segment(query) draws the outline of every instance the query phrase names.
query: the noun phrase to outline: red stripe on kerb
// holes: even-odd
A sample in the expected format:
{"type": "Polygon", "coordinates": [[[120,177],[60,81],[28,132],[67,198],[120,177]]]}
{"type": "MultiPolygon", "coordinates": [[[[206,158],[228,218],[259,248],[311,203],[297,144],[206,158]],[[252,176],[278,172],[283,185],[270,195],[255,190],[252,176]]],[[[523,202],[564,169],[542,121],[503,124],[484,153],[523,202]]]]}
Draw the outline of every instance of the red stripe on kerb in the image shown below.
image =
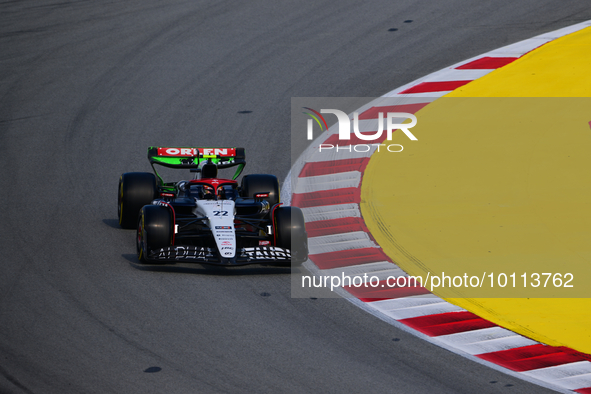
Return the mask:
{"type": "Polygon", "coordinates": [[[381,249],[377,248],[364,248],[360,249],[356,249],[340,251],[309,255],[310,260],[312,260],[319,269],[328,269],[348,266],[366,263],[385,261],[390,261],[390,259],[385,255],[381,249]]]}
{"type": "MultiPolygon", "coordinates": [[[[389,287],[387,281],[379,281],[376,287],[372,287],[370,283],[366,283],[362,286],[357,287],[353,285],[351,286],[344,286],[343,288],[350,293],[350,294],[364,302],[371,302],[389,299],[401,298],[427,294],[431,294],[428,290],[418,284],[415,287],[415,281],[412,281],[410,286],[398,287],[389,287]]],[[[370,279],[372,274],[367,274],[370,279]]]]}
{"type": "MultiPolygon", "coordinates": [[[[386,140],[387,136],[387,132],[383,132],[381,136],[374,140],[370,140],[366,141],[359,138],[354,134],[351,134],[349,140],[339,140],[339,134],[334,134],[329,137],[323,144],[328,144],[336,146],[345,146],[363,144],[367,145],[368,144],[380,143],[386,140]]],[[[371,132],[361,132],[362,135],[366,135],[371,136],[375,135],[377,131],[371,132]]]]}
{"type": "Polygon", "coordinates": [[[296,193],[292,194],[292,198],[291,205],[302,208],[352,203],[360,203],[360,188],[350,187],[352,188],[346,188],[306,193],[296,193]]]}
{"type": "Polygon", "coordinates": [[[399,320],[408,326],[429,336],[436,336],[452,334],[486,328],[495,327],[496,325],[470,312],[464,311],[460,312],[451,312],[405,319],[399,320]]]}
{"type": "Polygon", "coordinates": [[[315,237],[319,236],[360,231],[369,232],[362,218],[358,217],[348,217],[346,218],[333,219],[310,222],[306,223],[306,230],[308,234],[308,237],[315,237]]]}
{"type": "Polygon", "coordinates": [[[580,394],[591,394],[591,387],[586,387],[588,388],[581,388],[573,391],[580,394]]]}
{"type": "Polygon", "coordinates": [[[402,112],[414,114],[424,107],[430,103],[414,103],[416,104],[411,104],[388,106],[383,106],[373,107],[367,110],[360,115],[358,119],[361,120],[374,119],[378,119],[380,112],[384,113],[384,118],[388,112],[402,112]]]}
{"type": "Polygon", "coordinates": [[[478,59],[455,68],[458,69],[496,69],[504,66],[518,59],[517,57],[485,57],[478,59]]]}
{"type": "Polygon", "coordinates": [[[431,82],[423,82],[399,93],[401,94],[412,93],[424,93],[446,91],[451,91],[456,89],[472,81],[470,80],[462,80],[460,81],[453,81],[431,82]]]}
{"type": "Polygon", "coordinates": [[[306,163],[300,173],[299,177],[317,176],[353,171],[358,171],[363,172],[369,161],[369,158],[359,158],[339,160],[320,162],[312,162],[306,163]]]}
{"type": "Polygon", "coordinates": [[[481,359],[491,362],[511,370],[519,372],[571,363],[585,360],[585,358],[575,354],[567,353],[560,348],[539,344],[529,346],[500,351],[477,355],[481,359]]]}

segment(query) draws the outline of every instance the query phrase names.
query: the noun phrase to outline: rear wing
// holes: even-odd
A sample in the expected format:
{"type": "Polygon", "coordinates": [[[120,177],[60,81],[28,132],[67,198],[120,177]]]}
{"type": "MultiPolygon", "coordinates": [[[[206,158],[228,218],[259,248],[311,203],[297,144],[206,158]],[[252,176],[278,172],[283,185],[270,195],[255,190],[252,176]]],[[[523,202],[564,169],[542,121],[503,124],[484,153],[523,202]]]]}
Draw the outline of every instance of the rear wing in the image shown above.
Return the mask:
{"type": "Polygon", "coordinates": [[[187,169],[200,168],[200,164],[210,161],[218,166],[218,168],[238,167],[232,179],[237,179],[246,164],[244,148],[236,147],[148,147],[148,158],[158,178],[162,179],[153,166],[156,164],[171,168],[183,168],[187,169]]]}

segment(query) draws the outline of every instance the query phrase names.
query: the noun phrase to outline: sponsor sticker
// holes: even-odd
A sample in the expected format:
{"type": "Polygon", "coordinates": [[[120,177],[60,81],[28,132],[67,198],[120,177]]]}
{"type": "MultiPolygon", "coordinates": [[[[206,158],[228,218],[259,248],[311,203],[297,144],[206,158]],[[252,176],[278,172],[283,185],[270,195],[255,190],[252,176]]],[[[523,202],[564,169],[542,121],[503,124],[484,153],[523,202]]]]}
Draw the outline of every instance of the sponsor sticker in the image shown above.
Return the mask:
{"type": "Polygon", "coordinates": [[[234,157],[236,153],[234,148],[195,148],[173,147],[160,147],[157,152],[159,156],[187,157],[196,157],[200,155],[200,154],[208,156],[214,155],[224,157],[234,157]]]}

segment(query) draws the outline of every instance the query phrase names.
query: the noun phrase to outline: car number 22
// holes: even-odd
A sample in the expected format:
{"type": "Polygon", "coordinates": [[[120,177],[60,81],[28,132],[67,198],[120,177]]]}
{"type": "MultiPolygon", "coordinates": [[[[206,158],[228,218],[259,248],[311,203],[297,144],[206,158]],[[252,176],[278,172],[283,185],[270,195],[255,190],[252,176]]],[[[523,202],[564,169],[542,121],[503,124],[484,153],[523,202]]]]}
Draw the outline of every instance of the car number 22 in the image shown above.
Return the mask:
{"type": "Polygon", "coordinates": [[[228,216],[228,211],[213,211],[215,217],[216,216],[228,216]]]}

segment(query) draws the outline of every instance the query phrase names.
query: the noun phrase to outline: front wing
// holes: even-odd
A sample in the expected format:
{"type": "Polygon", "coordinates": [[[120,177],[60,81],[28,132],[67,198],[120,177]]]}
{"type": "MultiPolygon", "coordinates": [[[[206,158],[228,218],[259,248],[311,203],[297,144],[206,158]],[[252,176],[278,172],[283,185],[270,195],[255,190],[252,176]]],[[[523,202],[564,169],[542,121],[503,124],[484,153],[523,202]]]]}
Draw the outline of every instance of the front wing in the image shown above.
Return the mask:
{"type": "Polygon", "coordinates": [[[291,260],[291,250],[272,246],[263,246],[242,248],[238,250],[234,258],[225,258],[221,257],[215,248],[192,246],[171,246],[150,251],[147,256],[147,260],[154,263],[183,262],[211,264],[215,265],[232,266],[265,263],[289,263],[291,260]]]}

